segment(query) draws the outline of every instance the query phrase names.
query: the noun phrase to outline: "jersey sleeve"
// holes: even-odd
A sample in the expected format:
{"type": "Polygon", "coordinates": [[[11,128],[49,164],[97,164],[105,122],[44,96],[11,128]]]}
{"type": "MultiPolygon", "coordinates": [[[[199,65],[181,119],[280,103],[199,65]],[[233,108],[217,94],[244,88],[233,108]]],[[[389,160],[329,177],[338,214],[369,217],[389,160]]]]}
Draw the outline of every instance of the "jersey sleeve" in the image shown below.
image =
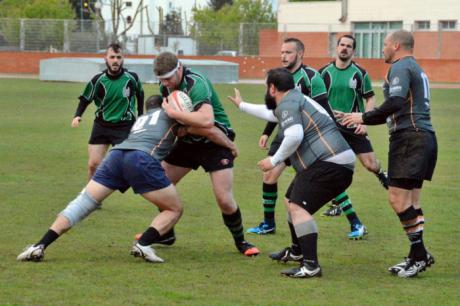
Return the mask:
{"type": "Polygon", "coordinates": [[[404,68],[405,67],[400,67],[393,65],[390,72],[388,76],[388,82],[389,86],[388,91],[388,98],[395,97],[399,97],[406,98],[408,95],[410,87],[410,79],[409,70],[404,68]]]}
{"type": "Polygon", "coordinates": [[[194,83],[192,88],[189,90],[188,94],[192,102],[194,109],[197,110],[202,104],[206,103],[211,104],[212,89],[211,91],[211,89],[205,81],[201,79],[195,79],[195,83],[194,83]]]}
{"type": "Polygon", "coordinates": [[[277,107],[275,111],[275,116],[277,117],[280,126],[283,131],[291,126],[298,124],[302,124],[301,112],[299,108],[299,104],[295,103],[282,103],[277,106],[277,107]]]}
{"type": "Polygon", "coordinates": [[[326,96],[327,98],[327,92],[325,84],[320,74],[319,73],[315,73],[315,74],[311,80],[311,98],[316,99],[319,97],[326,96]]]}
{"type": "Polygon", "coordinates": [[[83,100],[82,99],[89,103],[94,99],[96,83],[97,82],[93,82],[93,80],[89,82],[88,82],[85,87],[83,92],[79,97],[80,100],[83,100]]]}
{"type": "Polygon", "coordinates": [[[367,72],[363,75],[362,90],[362,94],[363,98],[367,98],[366,99],[375,95],[374,90],[373,92],[372,83],[369,75],[367,72]]]}

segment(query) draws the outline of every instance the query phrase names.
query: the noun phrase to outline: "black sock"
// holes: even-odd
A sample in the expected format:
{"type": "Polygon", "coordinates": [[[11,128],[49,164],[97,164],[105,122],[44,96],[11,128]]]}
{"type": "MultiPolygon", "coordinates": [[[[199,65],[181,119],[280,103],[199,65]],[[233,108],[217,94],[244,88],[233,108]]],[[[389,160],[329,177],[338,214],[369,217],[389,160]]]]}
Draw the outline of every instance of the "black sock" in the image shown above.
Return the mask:
{"type": "Polygon", "coordinates": [[[262,198],[263,196],[264,217],[264,221],[269,225],[274,226],[275,224],[275,209],[277,198],[277,183],[273,184],[269,184],[263,183],[263,190],[262,198]]]}
{"type": "Polygon", "coordinates": [[[224,223],[230,231],[236,244],[240,243],[245,240],[244,239],[242,220],[241,214],[239,208],[237,208],[237,209],[233,214],[227,215],[222,213],[222,218],[223,216],[224,223]]]}
{"type": "Polygon", "coordinates": [[[140,245],[145,246],[150,245],[156,241],[158,241],[160,236],[159,232],[153,227],[149,227],[142,235],[139,239],[138,242],[140,245]]]}
{"type": "Polygon", "coordinates": [[[426,258],[426,250],[423,241],[423,236],[424,222],[423,215],[420,216],[418,211],[412,205],[409,208],[402,212],[398,214],[401,223],[411,244],[410,247],[409,258],[417,260],[421,260],[426,258]]]}
{"type": "Polygon", "coordinates": [[[292,223],[288,221],[288,225],[290,230],[291,235],[291,239],[292,243],[291,248],[293,252],[293,253],[297,255],[301,253],[300,244],[299,246],[299,241],[295,232],[295,229],[292,223]]]}
{"type": "Polygon", "coordinates": [[[315,267],[318,265],[317,249],[317,245],[318,233],[311,233],[297,238],[299,242],[301,248],[304,259],[306,261],[311,265],[315,267]]]}
{"type": "Polygon", "coordinates": [[[59,234],[58,234],[54,231],[50,229],[49,229],[41,239],[38,243],[34,244],[37,245],[44,245],[44,247],[45,249],[58,238],[59,238],[59,234]]]}

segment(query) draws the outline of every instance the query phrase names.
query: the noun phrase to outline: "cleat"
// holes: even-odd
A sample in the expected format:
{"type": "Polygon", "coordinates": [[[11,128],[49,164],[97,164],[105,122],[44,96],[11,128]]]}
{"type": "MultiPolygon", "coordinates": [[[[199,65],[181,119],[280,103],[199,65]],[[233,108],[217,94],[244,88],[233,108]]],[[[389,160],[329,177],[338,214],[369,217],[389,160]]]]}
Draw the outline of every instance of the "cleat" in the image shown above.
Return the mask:
{"type": "Polygon", "coordinates": [[[276,232],[276,225],[270,225],[264,221],[263,221],[256,227],[250,228],[245,232],[248,233],[261,235],[270,234],[275,234],[276,232]]]}
{"type": "Polygon", "coordinates": [[[400,272],[399,271],[403,270],[406,265],[407,265],[410,260],[408,257],[405,257],[404,261],[401,262],[388,268],[388,271],[393,274],[396,275],[400,272]]]}
{"type": "Polygon", "coordinates": [[[409,260],[404,268],[403,268],[398,272],[397,276],[403,278],[407,278],[416,276],[419,272],[424,271],[426,268],[426,262],[425,260],[417,261],[410,259],[409,260]]]}
{"type": "Polygon", "coordinates": [[[368,232],[365,226],[361,224],[354,224],[356,225],[352,225],[351,231],[348,235],[348,238],[351,240],[360,240],[364,238],[364,236],[368,234],[368,232]]]}
{"type": "Polygon", "coordinates": [[[321,277],[322,275],[321,267],[316,263],[311,264],[307,261],[304,260],[300,265],[300,267],[299,267],[288,269],[281,271],[281,274],[289,277],[296,278],[306,278],[317,277],[321,277]]]}
{"type": "Polygon", "coordinates": [[[246,256],[250,257],[253,256],[257,256],[260,252],[255,246],[248,242],[244,240],[241,242],[236,244],[236,246],[239,252],[246,256]]]}
{"type": "Polygon", "coordinates": [[[38,262],[43,260],[45,254],[44,253],[44,245],[40,244],[41,245],[30,245],[25,248],[22,253],[21,253],[17,256],[17,260],[20,261],[31,261],[38,262]]]}
{"type": "Polygon", "coordinates": [[[340,216],[342,212],[342,210],[338,204],[334,204],[334,203],[330,205],[329,209],[322,213],[322,216],[331,217],[340,216]]]}
{"type": "MultiPolygon", "coordinates": [[[[172,229],[159,238],[161,239],[152,243],[155,244],[160,244],[167,245],[171,245],[175,243],[176,239],[174,231],[174,228],[172,228],[172,229]]],[[[134,237],[135,240],[138,241],[142,235],[144,233],[137,233],[134,237]]]]}
{"type": "Polygon", "coordinates": [[[134,256],[135,257],[142,257],[145,261],[155,263],[162,263],[165,261],[164,260],[156,255],[154,250],[152,247],[148,246],[143,246],[138,243],[135,243],[132,248],[130,254],[134,256]]]}
{"type": "Polygon", "coordinates": [[[281,261],[285,263],[289,261],[293,261],[298,262],[303,260],[303,255],[301,254],[296,254],[293,252],[291,247],[287,247],[282,250],[277,252],[272,252],[269,256],[272,260],[281,261]]]}
{"type": "MultiPolygon", "coordinates": [[[[389,272],[395,275],[398,275],[400,271],[404,270],[407,265],[409,264],[410,260],[410,258],[406,257],[404,261],[397,264],[389,268],[388,269],[389,272]]],[[[429,267],[435,263],[435,259],[434,258],[431,254],[427,252],[427,254],[425,262],[425,267],[420,271],[419,272],[425,271],[427,267],[429,267]]]]}
{"type": "Polygon", "coordinates": [[[378,173],[375,173],[375,174],[378,179],[380,183],[384,188],[388,190],[388,177],[386,172],[381,169],[378,173]]]}

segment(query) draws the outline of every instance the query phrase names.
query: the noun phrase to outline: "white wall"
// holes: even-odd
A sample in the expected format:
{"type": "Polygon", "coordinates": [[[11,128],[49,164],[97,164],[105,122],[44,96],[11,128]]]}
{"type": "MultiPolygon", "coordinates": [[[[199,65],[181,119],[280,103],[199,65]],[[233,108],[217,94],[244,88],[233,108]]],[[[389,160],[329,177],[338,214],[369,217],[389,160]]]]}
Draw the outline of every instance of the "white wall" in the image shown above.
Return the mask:
{"type": "Polygon", "coordinates": [[[308,26],[290,25],[294,23],[306,23],[319,24],[326,28],[329,23],[334,31],[351,31],[351,22],[366,21],[403,21],[403,24],[413,25],[414,21],[430,20],[431,24],[431,30],[437,30],[439,20],[457,20],[457,25],[460,21],[460,0],[348,0],[348,17],[345,23],[341,23],[339,19],[342,13],[341,5],[341,1],[315,2],[297,2],[289,3],[288,0],[279,0],[278,18],[279,30],[282,30],[282,24],[289,24],[287,27],[290,32],[291,30],[308,32],[317,31],[318,26],[308,26]]]}

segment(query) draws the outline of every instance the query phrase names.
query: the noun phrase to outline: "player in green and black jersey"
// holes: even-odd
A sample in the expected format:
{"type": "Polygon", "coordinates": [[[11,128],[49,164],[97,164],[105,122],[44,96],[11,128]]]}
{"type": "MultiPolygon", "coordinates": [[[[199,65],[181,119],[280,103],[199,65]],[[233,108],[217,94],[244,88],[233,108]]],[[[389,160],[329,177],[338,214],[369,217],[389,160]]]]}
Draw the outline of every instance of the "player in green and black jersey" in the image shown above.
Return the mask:
{"type": "MultiPolygon", "coordinates": [[[[333,117],[332,111],[328,103],[327,91],[324,83],[319,73],[311,67],[307,66],[302,63],[305,48],[302,42],[295,38],[286,38],[281,47],[281,64],[292,73],[295,85],[303,94],[315,100],[333,117]]],[[[262,234],[272,234],[276,232],[275,213],[275,208],[278,195],[278,188],[277,183],[279,177],[289,163],[289,159],[263,174],[262,197],[262,201],[264,209],[264,220],[258,226],[248,229],[247,233],[262,234]]],[[[277,125],[277,123],[268,122],[259,141],[259,145],[262,149],[266,149],[268,139],[277,125]]],[[[282,135],[278,131],[277,135],[270,145],[268,155],[273,156],[278,149],[282,141],[282,135]]]]}
{"type": "Polygon", "coordinates": [[[434,258],[426,249],[423,241],[424,221],[424,215],[420,203],[421,190],[424,180],[431,180],[435,168],[437,157],[437,142],[435,132],[431,123],[430,110],[430,90],[427,76],[415,60],[413,56],[414,40],[412,33],[401,30],[388,34],[384,41],[383,55],[386,63],[391,64],[384,86],[384,103],[373,110],[362,113],[354,113],[344,114],[343,125],[358,124],[374,125],[388,123],[390,137],[388,167],[389,187],[389,201],[410,241],[410,249],[409,254],[404,261],[389,268],[390,272],[400,277],[406,278],[415,276],[434,263],[434,258]]]}
{"type": "Polygon", "coordinates": [[[83,93],[79,98],[79,103],[74,117],[72,121],[72,127],[78,127],[82,119],[83,114],[89,104],[94,101],[96,107],[95,118],[91,135],[89,140],[88,151],[89,155],[88,168],[88,181],[92,177],[96,169],[103,159],[110,145],[119,144],[128,136],[131,128],[137,117],[143,114],[144,93],[141,82],[136,73],[127,70],[123,68],[123,55],[121,46],[115,43],[108,46],[105,57],[107,69],[93,77],[86,86],[83,93]]]}
{"type": "MultiPolygon", "coordinates": [[[[225,223],[232,235],[237,249],[246,256],[253,256],[259,254],[259,250],[245,240],[240,210],[233,196],[232,188],[233,184],[233,163],[234,157],[231,150],[211,142],[205,138],[188,135],[179,139],[169,155],[163,160],[163,166],[169,178],[176,184],[188,173],[201,167],[207,172],[209,172],[214,193],[225,223]]],[[[163,106],[169,116],[183,123],[188,126],[206,128],[217,126],[232,140],[235,136],[227,116],[219,99],[211,83],[206,76],[182,65],[176,56],[169,52],[163,52],[155,59],[154,72],[160,81],[160,90],[165,99],[173,90],[180,90],[186,93],[191,99],[195,110],[189,113],[177,111],[167,103],[166,98],[163,106]]]]}
{"type": "MultiPolygon", "coordinates": [[[[337,40],[336,55],[336,59],[319,70],[327,89],[330,106],[335,114],[354,112],[361,112],[372,110],[375,106],[375,97],[370,78],[367,71],[352,61],[356,46],[356,42],[353,36],[349,35],[344,35],[337,40]]],[[[359,125],[349,128],[339,125],[340,131],[355,153],[363,166],[378,177],[384,187],[387,188],[387,180],[385,172],[381,169],[380,164],[376,157],[367,135],[367,130],[365,125],[359,125]]],[[[366,229],[359,219],[354,211],[347,193],[343,193],[334,200],[332,206],[322,215],[329,216],[333,216],[340,215],[342,210],[347,217],[351,225],[350,239],[361,239],[366,233],[366,229]]]]}

